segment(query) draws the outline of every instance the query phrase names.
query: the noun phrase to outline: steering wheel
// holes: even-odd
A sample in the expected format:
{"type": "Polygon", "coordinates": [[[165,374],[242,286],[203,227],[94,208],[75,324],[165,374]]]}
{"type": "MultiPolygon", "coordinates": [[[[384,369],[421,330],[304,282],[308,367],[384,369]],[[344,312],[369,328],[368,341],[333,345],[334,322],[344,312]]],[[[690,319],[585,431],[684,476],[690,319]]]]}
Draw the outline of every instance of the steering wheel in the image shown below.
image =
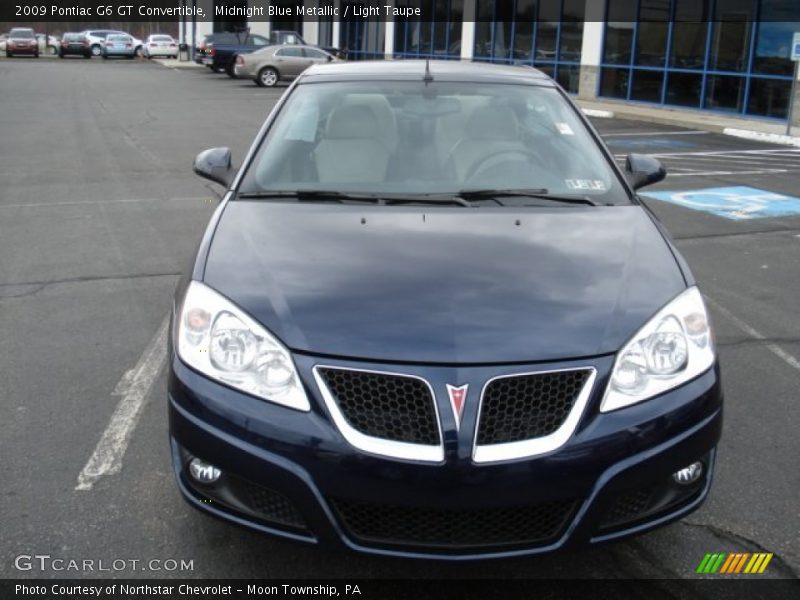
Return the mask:
{"type": "Polygon", "coordinates": [[[471,182],[477,179],[490,169],[499,167],[509,163],[523,163],[526,165],[532,162],[539,162],[540,157],[529,151],[518,149],[504,149],[492,153],[481,158],[472,165],[470,169],[471,174],[467,177],[467,182],[471,182]]]}

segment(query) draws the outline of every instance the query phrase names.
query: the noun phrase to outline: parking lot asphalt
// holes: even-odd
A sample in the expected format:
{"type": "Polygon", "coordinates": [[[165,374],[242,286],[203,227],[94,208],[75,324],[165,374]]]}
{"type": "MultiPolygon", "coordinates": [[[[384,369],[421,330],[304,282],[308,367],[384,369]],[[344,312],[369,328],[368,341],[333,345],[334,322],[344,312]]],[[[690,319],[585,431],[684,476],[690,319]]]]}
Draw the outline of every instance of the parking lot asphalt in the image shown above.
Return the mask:
{"type": "MultiPolygon", "coordinates": [[[[90,489],[76,490],[79,475],[107,427],[131,374],[167,315],[179,272],[189,261],[216,203],[214,193],[190,172],[193,156],[205,147],[229,145],[240,160],[283,88],[267,90],[205,70],[174,70],[145,62],[0,60],[0,258],[0,448],[4,481],[0,493],[0,577],[273,577],[521,578],[526,577],[690,578],[706,552],[762,551],[776,553],[764,577],[796,578],[800,572],[799,436],[800,410],[800,216],[730,219],[659,200],[645,200],[676,240],[710,302],[723,369],[726,415],[714,486],[705,506],[679,523],[632,540],[552,556],[463,564],[373,558],[277,540],[216,521],[186,506],[174,485],[167,446],[166,379],[162,361],[154,365],[158,375],[146,393],[119,470],[97,479],[90,489]],[[17,570],[13,561],[21,554],[83,559],[192,560],[193,570],[152,572],[128,567],[114,573],[17,570]]],[[[618,120],[596,120],[595,124],[616,156],[637,152],[660,155],[672,174],[652,191],[680,191],[746,186],[784,195],[800,194],[800,150],[683,129],[618,120]]],[[[664,590],[680,593],[682,582],[664,582],[664,590]]]]}

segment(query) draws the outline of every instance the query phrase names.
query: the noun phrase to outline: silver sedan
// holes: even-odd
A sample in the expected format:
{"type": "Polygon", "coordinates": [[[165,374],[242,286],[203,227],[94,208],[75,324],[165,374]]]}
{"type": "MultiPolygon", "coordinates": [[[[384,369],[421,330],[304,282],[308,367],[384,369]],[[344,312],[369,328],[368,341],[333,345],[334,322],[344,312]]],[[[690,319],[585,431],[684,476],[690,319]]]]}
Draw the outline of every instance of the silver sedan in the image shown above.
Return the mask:
{"type": "Polygon", "coordinates": [[[293,79],[300,75],[304,70],[312,65],[339,61],[335,57],[316,47],[301,45],[278,45],[267,47],[252,53],[238,55],[235,64],[235,73],[237,77],[253,79],[258,86],[273,87],[280,81],[293,79]]]}

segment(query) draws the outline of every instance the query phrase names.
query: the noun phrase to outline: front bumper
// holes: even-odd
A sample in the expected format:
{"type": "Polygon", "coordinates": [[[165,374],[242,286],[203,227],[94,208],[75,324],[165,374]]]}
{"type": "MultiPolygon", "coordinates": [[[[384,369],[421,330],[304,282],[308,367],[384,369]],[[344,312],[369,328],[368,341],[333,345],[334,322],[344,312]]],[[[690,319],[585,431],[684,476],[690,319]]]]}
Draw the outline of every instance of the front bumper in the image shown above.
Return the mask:
{"type": "Polygon", "coordinates": [[[153,57],[160,57],[178,55],[179,52],[177,47],[175,48],[146,48],[144,51],[148,56],[153,57]]]}
{"type": "Polygon", "coordinates": [[[15,55],[34,55],[39,53],[38,47],[34,45],[30,45],[22,47],[18,46],[9,47],[7,43],[6,47],[6,51],[15,55]]]}
{"type": "MultiPolygon", "coordinates": [[[[192,505],[221,518],[265,532],[309,542],[343,546],[366,553],[460,560],[544,553],[575,545],[598,543],[643,532],[668,523],[698,508],[709,492],[722,421],[722,397],[717,366],[686,385],[647,402],[605,415],[598,411],[614,357],[546,365],[547,369],[594,366],[599,374],[576,431],[562,447],[541,456],[479,465],[472,460],[473,431],[463,424],[460,431],[443,427],[444,459],[441,463],[423,463],[371,455],[353,448],[335,427],[315,385],[312,370],[317,361],[311,356],[294,355],[313,405],[309,414],[286,409],[219,385],[190,370],[173,354],[169,387],[170,429],[174,469],[181,492],[192,505]],[[394,518],[408,523],[408,531],[425,529],[425,518],[452,528],[473,528],[476,534],[469,543],[450,544],[388,538],[382,522],[394,518]],[[520,520],[549,519],[554,525],[550,535],[536,540],[498,539],[496,532],[520,520]],[[194,456],[220,467],[224,475],[213,485],[196,484],[187,474],[186,464],[194,456]],[[690,487],[674,484],[670,474],[699,459],[704,465],[704,476],[690,487]],[[505,522],[496,521],[494,515],[505,515],[505,522]]],[[[476,367],[467,369],[402,366],[403,372],[426,378],[437,391],[445,382],[468,381],[478,384],[498,374],[522,373],[546,368],[539,364],[510,367],[476,367]]],[[[475,418],[476,408],[466,406],[464,424],[475,418]]],[[[339,366],[366,367],[341,360],[339,366]]],[[[390,365],[368,365],[398,371],[390,365]]]]}

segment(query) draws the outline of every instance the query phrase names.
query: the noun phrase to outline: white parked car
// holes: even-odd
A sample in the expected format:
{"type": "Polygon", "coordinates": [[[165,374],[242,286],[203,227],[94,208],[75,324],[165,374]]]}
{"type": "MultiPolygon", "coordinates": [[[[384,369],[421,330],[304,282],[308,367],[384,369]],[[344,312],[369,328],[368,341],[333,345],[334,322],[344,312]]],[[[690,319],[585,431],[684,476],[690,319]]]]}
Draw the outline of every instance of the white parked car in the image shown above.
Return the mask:
{"type": "Polygon", "coordinates": [[[175,39],[169,35],[163,34],[151,34],[145,40],[142,47],[143,56],[150,58],[162,56],[165,57],[177,58],[178,54],[178,45],[175,39]]]}
{"type": "Polygon", "coordinates": [[[40,54],[57,55],[60,48],[60,39],[54,36],[50,35],[46,38],[45,34],[37,33],[36,36],[40,54]]]}
{"type": "MultiPolygon", "coordinates": [[[[102,56],[107,36],[111,34],[118,34],[131,35],[126,32],[118,30],[96,29],[81,32],[87,40],[90,50],[92,56],[102,56]]],[[[143,41],[133,36],[129,36],[133,38],[133,44],[136,56],[142,56],[143,41]]]]}

